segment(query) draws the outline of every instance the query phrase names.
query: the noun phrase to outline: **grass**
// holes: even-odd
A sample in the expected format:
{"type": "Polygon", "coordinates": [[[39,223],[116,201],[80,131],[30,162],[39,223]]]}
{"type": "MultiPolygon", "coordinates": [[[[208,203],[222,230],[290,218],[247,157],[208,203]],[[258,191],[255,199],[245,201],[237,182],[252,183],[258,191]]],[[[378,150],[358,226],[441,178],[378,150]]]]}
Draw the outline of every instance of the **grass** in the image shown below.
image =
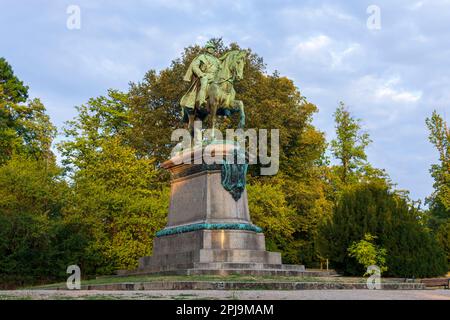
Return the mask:
{"type": "Polygon", "coordinates": [[[0,301],[3,300],[30,300],[34,299],[32,297],[28,295],[22,296],[12,295],[4,294],[0,294],[0,301]]]}
{"type": "MultiPolygon", "coordinates": [[[[111,276],[105,276],[89,280],[82,280],[82,286],[91,285],[103,285],[119,283],[133,283],[158,282],[198,281],[225,282],[271,282],[275,281],[280,282],[299,282],[344,283],[365,283],[367,278],[349,277],[318,277],[296,276],[286,277],[288,276],[257,276],[235,275],[222,276],[212,275],[173,276],[146,275],[148,276],[129,276],[125,277],[111,276]]],[[[65,289],[66,285],[65,282],[43,285],[33,287],[23,288],[21,289],[59,289],[57,288],[65,289]]],[[[398,282],[403,280],[385,278],[384,282],[398,282]]]]}

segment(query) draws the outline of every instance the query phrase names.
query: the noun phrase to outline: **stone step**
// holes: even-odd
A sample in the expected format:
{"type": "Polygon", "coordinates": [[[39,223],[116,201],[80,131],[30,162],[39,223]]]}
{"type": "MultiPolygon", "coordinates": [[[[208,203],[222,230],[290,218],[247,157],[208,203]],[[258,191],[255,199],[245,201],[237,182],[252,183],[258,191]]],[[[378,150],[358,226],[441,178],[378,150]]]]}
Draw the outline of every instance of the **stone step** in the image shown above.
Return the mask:
{"type": "MultiPolygon", "coordinates": [[[[120,283],[108,284],[82,285],[82,290],[148,290],[368,290],[367,283],[323,282],[267,282],[230,282],[208,281],[156,281],[154,282],[120,283]]],[[[424,290],[425,286],[421,283],[397,283],[381,282],[381,290],[424,290]]],[[[66,290],[66,287],[61,287],[61,290],[66,290]]]]}
{"type": "Polygon", "coordinates": [[[218,262],[214,263],[194,263],[194,269],[246,269],[259,270],[266,269],[271,270],[273,269],[280,270],[305,271],[305,266],[301,265],[272,264],[256,263],[244,263],[222,262],[218,262]]]}
{"type": "Polygon", "coordinates": [[[231,263],[251,263],[274,264],[281,264],[281,254],[277,252],[272,252],[260,250],[250,250],[228,249],[201,249],[198,262],[203,263],[222,263],[226,262],[231,263]]]}
{"type": "Polygon", "coordinates": [[[291,276],[310,277],[325,277],[336,276],[335,272],[327,271],[306,271],[294,270],[272,269],[188,269],[186,275],[218,275],[222,276],[235,275],[264,276],[283,276],[287,277],[291,276]]]}
{"type": "MultiPolygon", "coordinates": [[[[204,264],[204,267],[213,269],[220,268],[220,264],[226,263],[239,264],[243,264],[244,269],[248,266],[250,268],[261,265],[281,265],[281,254],[277,252],[271,252],[260,250],[216,249],[202,249],[195,251],[183,252],[171,254],[147,256],[139,259],[139,269],[148,268],[163,270],[168,268],[172,270],[174,266],[179,266],[183,269],[192,268],[187,265],[198,263],[208,264],[213,263],[209,266],[204,264]]],[[[227,269],[226,265],[222,265],[227,269]]],[[[230,268],[234,268],[231,264],[230,268]]]]}
{"type": "Polygon", "coordinates": [[[271,268],[262,269],[250,268],[229,268],[221,269],[215,268],[211,269],[203,268],[187,268],[183,269],[179,268],[160,270],[149,268],[142,268],[134,270],[121,270],[116,273],[119,276],[153,275],[215,275],[219,276],[236,275],[261,276],[281,276],[320,277],[338,277],[337,273],[333,270],[326,271],[316,270],[310,271],[299,268],[297,269],[292,269],[286,268],[277,269],[271,268]]]}

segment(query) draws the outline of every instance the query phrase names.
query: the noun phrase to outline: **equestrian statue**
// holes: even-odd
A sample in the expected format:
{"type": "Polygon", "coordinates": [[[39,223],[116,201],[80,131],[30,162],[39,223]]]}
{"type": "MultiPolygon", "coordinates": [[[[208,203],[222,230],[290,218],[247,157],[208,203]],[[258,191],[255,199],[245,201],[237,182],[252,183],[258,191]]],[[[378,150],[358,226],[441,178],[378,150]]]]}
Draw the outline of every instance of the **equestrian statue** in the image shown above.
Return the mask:
{"type": "Polygon", "coordinates": [[[188,127],[193,137],[194,135],[194,121],[198,120],[203,121],[209,116],[213,140],[216,126],[216,118],[218,115],[228,117],[235,113],[239,113],[240,116],[238,128],[244,128],[245,124],[245,112],[243,102],[235,99],[236,93],[233,86],[235,81],[243,79],[243,72],[247,56],[247,52],[243,50],[233,50],[226,53],[219,59],[216,55],[216,45],[210,40],[205,46],[203,52],[193,59],[183,79],[185,81],[190,82],[189,88],[180,101],[180,105],[182,108],[184,121],[188,123],[188,127]]]}

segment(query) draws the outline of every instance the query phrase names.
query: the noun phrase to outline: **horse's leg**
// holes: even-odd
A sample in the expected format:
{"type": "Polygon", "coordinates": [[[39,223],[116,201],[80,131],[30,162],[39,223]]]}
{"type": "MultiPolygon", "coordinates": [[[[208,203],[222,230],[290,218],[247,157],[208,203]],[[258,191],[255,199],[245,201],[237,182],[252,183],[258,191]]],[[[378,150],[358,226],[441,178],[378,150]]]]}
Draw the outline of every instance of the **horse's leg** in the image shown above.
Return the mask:
{"type": "Polygon", "coordinates": [[[234,108],[238,109],[240,114],[240,118],[238,126],[238,128],[242,128],[242,130],[245,126],[245,110],[243,102],[240,100],[235,100],[234,103],[234,108]]]}
{"type": "Polygon", "coordinates": [[[193,109],[187,108],[185,107],[184,111],[187,115],[188,125],[187,123],[187,128],[191,136],[191,144],[194,145],[195,145],[196,141],[194,140],[199,138],[197,137],[200,137],[199,132],[195,132],[195,110],[193,109]]]}
{"type": "Polygon", "coordinates": [[[212,142],[215,138],[215,132],[216,122],[217,112],[218,106],[220,102],[219,94],[217,85],[213,84],[211,84],[208,91],[208,107],[210,120],[211,132],[211,140],[212,142]]]}
{"type": "Polygon", "coordinates": [[[195,121],[194,116],[195,118],[194,114],[189,114],[188,117],[188,130],[192,138],[194,137],[194,119],[195,121]]]}
{"type": "Polygon", "coordinates": [[[211,101],[210,107],[211,127],[212,131],[211,136],[212,141],[214,141],[215,137],[215,133],[216,121],[218,105],[217,101],[211,101]]]}

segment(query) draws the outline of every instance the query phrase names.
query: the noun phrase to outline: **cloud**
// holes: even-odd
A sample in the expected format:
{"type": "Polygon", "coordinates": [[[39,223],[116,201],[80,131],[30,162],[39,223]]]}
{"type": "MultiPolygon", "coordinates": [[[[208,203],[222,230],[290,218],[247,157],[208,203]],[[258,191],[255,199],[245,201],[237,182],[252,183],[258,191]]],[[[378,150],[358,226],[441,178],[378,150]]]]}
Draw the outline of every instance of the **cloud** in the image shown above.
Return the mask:
{"type": "Polygon", "coordinates": [[[418,101],[422,96],[422,92],[420,91],[411,92],[409,91],[398,91],[390,87],[384,86],[385,87],[378,88],[375,93],[375,95],[378,99],[382,99],[386,98],[390,99],[395,102],[408,103],[414,103],[418,101]]]}
{"type": "Polygon", "coordinates": [[[375,97],[380,100],[389,99],[394,102],[405,103],[416,103],[421,99],[422,95],[422,91],[410,91],[400,88],[396,88],[401,81],[399,76],[395,76],[388,79],[389,80],[384,80],[378,81],[378,87],[375,88],[375,97]]]}
{"type": "Polygon", "coordinates": [[[307,21],[313,21],[317,22],[319,19],[320,21],[327,20],[338,20],[346,22],[353,22],[357,20],[353,16],[346,12],[341,8],[335,5],[331,4],[323,4],[319,6],[305,6],[300,4],[295,6],[281,8],[278,13],[286,23],[295,24],[303,23],[307,21]]]}
{"type": "Polygon", "coordinates": [[[409,90],[401,87],[401,76],[396,75],[385,78],[372,75],[366,75],[353,82],[351,87],[354,88],[355,94],[366,99],[372,100],[377,103],[382,102],[392,102],[404,104],[413,104],[418,102],[421,98],[423,94],[421,90],[409,90]]]}
{"type": "Polygon", "coordinates": [[[305,41],[302,42],[302,41],[297,44],[294,49],[298,55],[306,54],[309,54],[316,53],[316,52],[328,47],[330,45],[331,41],[331,40],[328,36],[324,35],[320,35],[309,38],[305,41]]]}
{"type": "Polygon", "coordinates": [[[289,49],[288,50],[292,55],[285,57],[287,64],[292,65],[299,61],[303,63],[311,65],[332,71],[352,71],[353,69],[350,63],[348,63],[350,58],[354,58],[363,52],[363,48],[359,43],[351,42],[350,43],[334,40],[326,34],[319,34],[305,39],[301,39],[297,36],[287,39],[286,45],[289,49]]]}
{"type": "Polygon", "coordinates": [[[333,51],[335,50],[330,51],[330,52],[332,59],[332,68],[338,68],[344,65],[346,61],[345,60],[356,54],[360,53],[362,49],[361,45],[358,43],[349,43],[347,47],[340,51],[333,51]]]}

